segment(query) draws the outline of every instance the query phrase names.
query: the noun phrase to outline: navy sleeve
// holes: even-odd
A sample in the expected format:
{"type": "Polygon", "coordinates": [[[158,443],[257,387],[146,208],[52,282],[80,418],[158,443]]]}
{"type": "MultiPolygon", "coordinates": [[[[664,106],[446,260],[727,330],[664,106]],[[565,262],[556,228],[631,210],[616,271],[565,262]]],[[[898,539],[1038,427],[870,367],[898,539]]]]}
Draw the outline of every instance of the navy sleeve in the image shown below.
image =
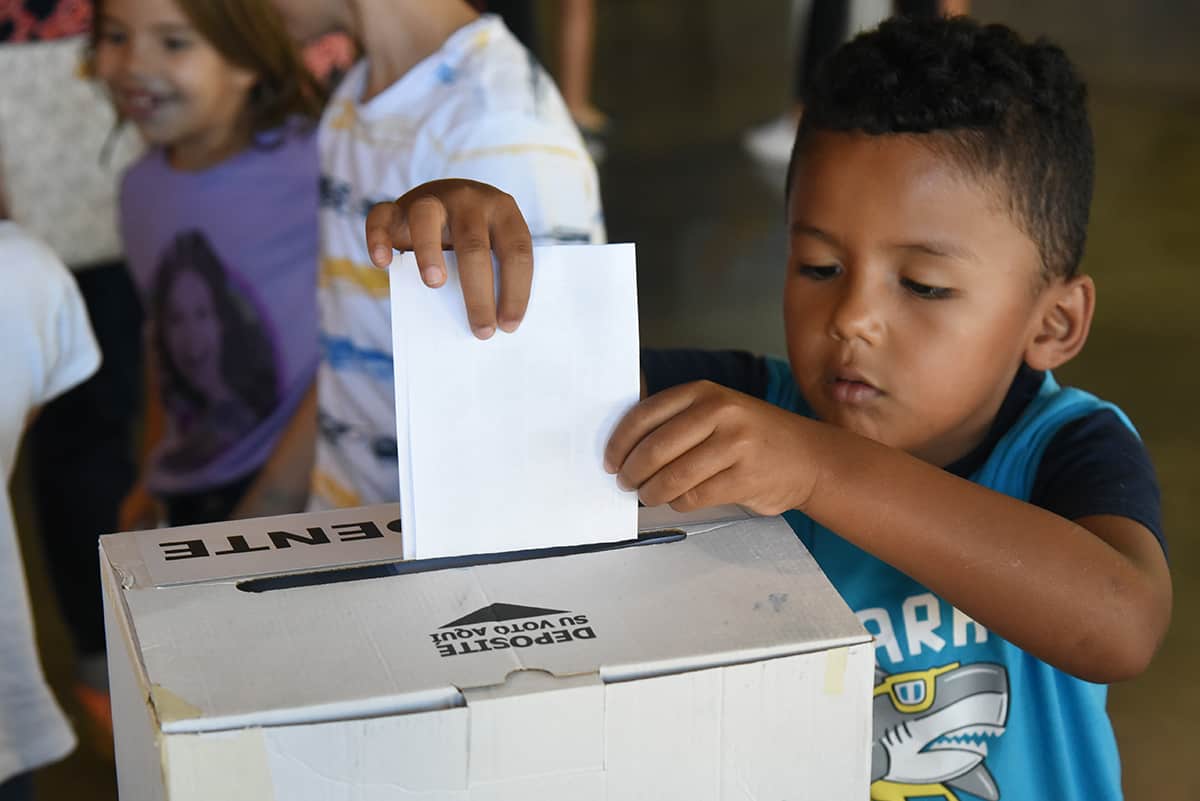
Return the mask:
{"type": "Polygon", "coordinates": [[[1049,443],[1036,476],[1030,500],[1033,504],[1072,520],[1091,515],[1118,515],[1139,522],[1152,532],[1166,552],[1166,542],[1162,524],[1160,492],[1152,463],[1144,444],[1111,410],[1101,410],[1064,426],[1049,443]]]}
{"type": "Polygon", "coordinates": [[[641,353],[641,364],[647,383],[647,394],[651,395],[674,386],[694,381],[707,380],[758,398],[764,398],[767,390],[767,373],[766,362],[763,358],[740,351],[671,350],[643,349],[641,353]]]}

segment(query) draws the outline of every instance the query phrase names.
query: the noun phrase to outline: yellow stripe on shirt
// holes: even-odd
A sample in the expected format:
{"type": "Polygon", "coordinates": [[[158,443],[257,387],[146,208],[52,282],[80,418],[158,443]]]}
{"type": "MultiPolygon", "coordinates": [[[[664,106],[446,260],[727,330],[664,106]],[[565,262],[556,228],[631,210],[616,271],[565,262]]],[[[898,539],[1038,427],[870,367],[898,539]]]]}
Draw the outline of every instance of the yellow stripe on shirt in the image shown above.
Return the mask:
{"type": "Polygon", "coordinates": [[[311,488],[313,493],[317,495],[329,505],[335,508],[357,507],[363,505],[360,495],[334,478],[326,472],[316,469],[313,473],[311,488]]]}
{"type": "Polygon", "coordinates": [[[517,144],[480,148],[462,151],[450,156],[449,161],[451,163],[503,155],[517,155],[529,153],[539,153],[568,158],[576,160],[581,160],[583,156],[581,151],[569,147],[532,143],[517,144]]]}
{"type": "Polygon", "coordinates": [[[347,259],[325,257],[321,261],[319,276],[319,287],[326,288],[334,281],[344,281],[360,291],[373,297],[389,297],[389,273],[372,265],[357,263],[347,259]]]}
{"type": "Polygon", "coordinates": [[[353,130],[357,121],[357,112],[353,100],[349,99],[344,99],[340,101],[340,110],[335,114],[332,113],[327,116],[327,123],[328,127],[334,130],[353,130]]]}

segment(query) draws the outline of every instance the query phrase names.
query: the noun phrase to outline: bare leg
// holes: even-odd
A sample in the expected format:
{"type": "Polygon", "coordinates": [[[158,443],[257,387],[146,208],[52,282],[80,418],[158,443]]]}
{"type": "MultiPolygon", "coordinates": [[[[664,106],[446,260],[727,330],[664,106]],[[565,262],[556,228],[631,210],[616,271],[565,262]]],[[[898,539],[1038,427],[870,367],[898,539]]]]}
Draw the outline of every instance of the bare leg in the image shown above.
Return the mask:
{"type": "Polygon", "coordinates": [[[561,14],[559,24],[559,78],[560,88],[569,110],[579,126],[585,130],[598,131],[606,125],[608,118],[591,103],[591,88],[594,48],[595,8],[594,0],[561,0],[561,14]]]}

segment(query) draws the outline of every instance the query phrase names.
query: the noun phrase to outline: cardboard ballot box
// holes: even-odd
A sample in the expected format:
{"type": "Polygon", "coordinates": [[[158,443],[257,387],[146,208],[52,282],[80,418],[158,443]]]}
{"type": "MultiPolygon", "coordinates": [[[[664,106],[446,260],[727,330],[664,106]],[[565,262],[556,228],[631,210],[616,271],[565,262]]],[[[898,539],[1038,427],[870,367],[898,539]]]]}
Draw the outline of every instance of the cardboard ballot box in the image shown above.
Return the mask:
{"type": "Polygon", "coordinates": [[[870,638],[784,522],[740,513],[672,518],[652,509],[642,515],[640,540],[606,546],[399,563],[398,507],[390,505],[102,537],[101,545],[120,796],[124,801],[391,801],[502,801],[863,799],[868,795],[873,656],[870,638]]]}

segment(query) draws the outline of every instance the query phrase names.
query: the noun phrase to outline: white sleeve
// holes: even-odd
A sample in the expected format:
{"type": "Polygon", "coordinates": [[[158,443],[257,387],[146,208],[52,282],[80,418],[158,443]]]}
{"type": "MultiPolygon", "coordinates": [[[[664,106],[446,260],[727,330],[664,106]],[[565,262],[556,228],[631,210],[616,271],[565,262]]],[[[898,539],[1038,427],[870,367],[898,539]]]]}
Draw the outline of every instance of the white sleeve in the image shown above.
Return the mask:
{"type": "Polygon", "coordinates": [[[100,365],[100,353],[92,331],[84,303],[74,278],[54,253],[41,242],[27,235],[12,223],[4,223],[0,233],[0,269],[8,278],[0,303],[6,316],[5,332],[17,335],[15,340],[4,343],[6,361],[13,365],[24,363],[27,367],[31,403],[35,406],[43,404],[88,378],[100,365]]]}
{"type": "Polygon", "coordinates": [[[41,403],[48,401],[88,379],[99,368],[101,356],[80,291],[72,276],[61,262],[56,261],[55,266],[61,289],[54,307],[53,316],[47,318],[47,328],[44,339],[46,371],[41,403]]]}
{"type": "Polygon", "coordinates": [[[456,145],[448,156],[442,177],[465,178],[491,184],[513,196],[528,224],[535,243],[603,243],[605,236],[597,172],[575,131],[565,131],[520,114],[494,113],[464,136],[448,137],[456,145]]]}

